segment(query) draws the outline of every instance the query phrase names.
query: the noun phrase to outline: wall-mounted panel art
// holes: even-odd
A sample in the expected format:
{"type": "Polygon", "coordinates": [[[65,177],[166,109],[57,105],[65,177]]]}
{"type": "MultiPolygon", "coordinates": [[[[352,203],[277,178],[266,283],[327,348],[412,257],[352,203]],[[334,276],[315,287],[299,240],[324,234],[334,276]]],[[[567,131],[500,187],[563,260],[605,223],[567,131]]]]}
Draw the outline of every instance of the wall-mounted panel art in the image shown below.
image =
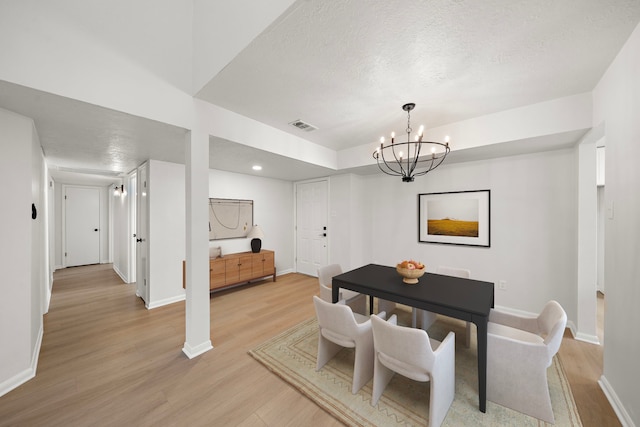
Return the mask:
{"type": "Polygon", "coordinates": [[[490,247],[490,190],[478,190],[476,191],[466,191],[419,194],[418,206],[419,226],[419,242],[490,247]]]}
{"type": "Polygon", "coordinates": [[[246,237],[252,227],[253,221],[253,200],[247,200],[231,199],[209,198],[209,240],[216,240],[246,237]]]}

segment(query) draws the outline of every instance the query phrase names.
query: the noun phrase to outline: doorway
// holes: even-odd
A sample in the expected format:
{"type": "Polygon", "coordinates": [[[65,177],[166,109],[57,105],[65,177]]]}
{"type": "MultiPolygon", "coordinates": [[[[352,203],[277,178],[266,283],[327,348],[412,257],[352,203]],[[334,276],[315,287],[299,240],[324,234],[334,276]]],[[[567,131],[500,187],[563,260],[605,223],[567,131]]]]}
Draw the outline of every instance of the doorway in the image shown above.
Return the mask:
{"type": "Polygon", "coordinates": [[[137,171],[136,208],[136,235],[135,239],[136,243],[136,294],[144,300],[146,306],[148,307],[149,297],[148,270],[148,247],[147,243],[148,233],[148,188],[147,184],[148,168],[148,164],[146,163],[139,167],[137,171]]]}
{"type": "Polygon", "coordinates": [[[100,263],[100,188],[94,187],[64,186],[64,237],[63,266],[68,267],[100,263]]]}
{"type": "Polygon", "coordinates": [[[296,272],[316,277],[318,268],[327,264],[328,256],[327,234],[328,216],[328,180],[323,180],[310,182],[296,183],[295,187],[296,203],[296,272]]]}
{"type": "Polygon", "coordinates": [[[129,261],[128,259],[129,268],[128,277],[130,282],[135,281],[136,279],[136,266],[137,258],[136,249],[137,227],[137,219],[136,215],[137,209],[137,172],[135,171],[130,174],[128,185],[130,195],[128,199],[129,203],[128,223],[129,231],[128,235],[129,239],[129,261]]]}

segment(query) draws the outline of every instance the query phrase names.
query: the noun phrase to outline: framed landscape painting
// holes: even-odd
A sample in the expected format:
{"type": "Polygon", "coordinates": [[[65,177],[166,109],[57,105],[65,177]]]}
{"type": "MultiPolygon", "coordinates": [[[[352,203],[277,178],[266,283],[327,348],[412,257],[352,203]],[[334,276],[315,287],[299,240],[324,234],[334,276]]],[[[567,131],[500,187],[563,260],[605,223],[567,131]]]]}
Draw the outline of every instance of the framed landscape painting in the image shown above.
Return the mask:
{"type": "Polygon", "coordinates": [[[419,242],[490,247],[490,190],[479,190],[475,191],[467,191],[419,194],[418,206],[419,212],[419,242]]]}

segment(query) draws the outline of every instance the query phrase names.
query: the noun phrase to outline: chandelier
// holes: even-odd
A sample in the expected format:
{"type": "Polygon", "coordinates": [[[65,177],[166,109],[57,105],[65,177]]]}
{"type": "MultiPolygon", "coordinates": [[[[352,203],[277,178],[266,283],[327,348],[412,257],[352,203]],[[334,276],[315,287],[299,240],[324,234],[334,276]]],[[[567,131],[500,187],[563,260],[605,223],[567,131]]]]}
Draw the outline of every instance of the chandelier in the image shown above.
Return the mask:
{"type": "Polygon", "coordinates": [[[448,139],[447,136],[444,143],[437,142],[423,141],[424,126],[420,127],[414,141],[411,141],[410,113],[415,107],[415,103],[408,103],[402,106],[402,109],[407,112],[407,129],[406,127],[407,138],[407,142],[395,142],[395,133],[391,132],[391,143],[384,146],[385,138],[381,137],[379,146],[373,153],[373,157],[376,159],[379,169],[386,174],[394,176],[401,176],[403,182],[413,182],[415,176],[421,176],[426,174],[440,165],[444,160],[450,151],[448,139]]]}

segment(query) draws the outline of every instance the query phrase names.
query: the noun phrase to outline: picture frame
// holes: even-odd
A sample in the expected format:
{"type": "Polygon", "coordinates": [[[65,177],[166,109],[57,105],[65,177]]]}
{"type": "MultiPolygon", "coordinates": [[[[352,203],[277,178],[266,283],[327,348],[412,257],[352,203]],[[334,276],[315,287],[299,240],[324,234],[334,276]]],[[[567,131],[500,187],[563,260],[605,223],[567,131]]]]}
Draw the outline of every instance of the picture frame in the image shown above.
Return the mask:
{"type": "Polygon", "coordinates": [[[418,240],[422,243],[431,243],[486,247],[490,247],[490,190],[465,191],[430,193],[422,193],[418,195],[418,240]]]}
{"type": "Polygon", "coordinates": [[[209,240],[219,240],[239,238],[246,238],[253,225],[253,200],[209,198],[209,240]]]}

